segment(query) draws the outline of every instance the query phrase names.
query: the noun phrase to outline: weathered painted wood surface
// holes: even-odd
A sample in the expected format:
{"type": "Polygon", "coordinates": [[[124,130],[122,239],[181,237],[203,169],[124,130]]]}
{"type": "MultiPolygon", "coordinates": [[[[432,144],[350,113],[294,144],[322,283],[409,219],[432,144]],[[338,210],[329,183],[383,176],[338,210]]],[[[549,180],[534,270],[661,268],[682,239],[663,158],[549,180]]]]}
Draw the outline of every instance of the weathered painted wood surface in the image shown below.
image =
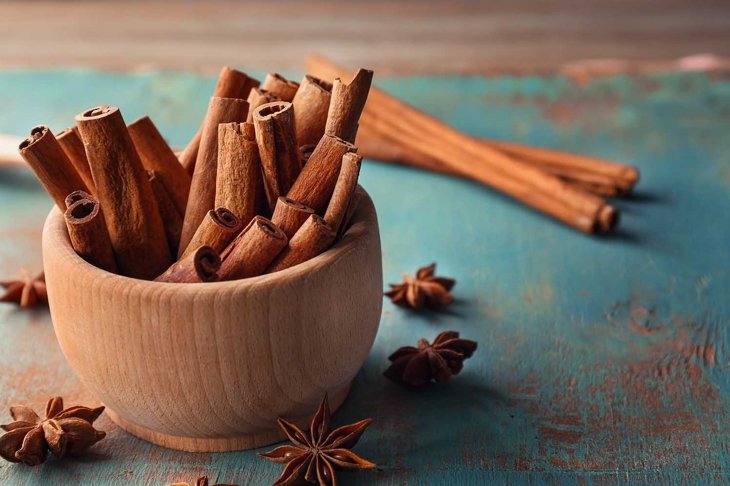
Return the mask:
{"type": "MultiPolygon", "coordinates": [[[[578,234],[475,184],[402,168],[367,163],[361,181],[374,198],[381,222],[386,282],[399,281],[401,273],[436,260],[443,274],[457,277],[457,304],[442,314],[415,315],[386,303],[378,339],[347,400],[334,419],[337,425],[370,415],[376,421],[355,451],[379,464],[378,470],[343,477],[347,484],[531,484],[549,481],[565,484],[705,484],[730,482],[730,299],[730,138],[730,76],[714,73],[673,73],[572,80],[562,77],[463,77],[382,79],[380,85],[469,132],[573,150],[638,164],[644,176],[634,200],[618,203],[624,212],[620,231],[613,238],[597,239],[578,234]],[[381,377],[391,351],[420,337],[432,338],[442,329],[454,329],[479,342],[477,353],[451,383],[415,391],[401,388],[381,377]]],[[[128,120],[148,112],[174,144],[183,144],[198,125],[214,80],[183,74],[117,74],[73,69],[69,71],[8,71],[0,73],[0,131],[21,134],[40,121],[60,130],[83,108],[99,103],[119,104],[128,120]]],[[[187,454],[159,448],[129,436],[102,417],[100,425],[110,433],[87,458],[66,462],[50,461],[35,469],[0,462],[0,484],[162,484],[206,474],[220,481],[267,485],[281,469],[249,452],[222,454],[187,454]]],[[[46,310],[22,312],[0,303],[0,415],[15,401],[41,406],[47,396],[60,393],[72,403],[94,400],[65,365],[46,310]]],[[[51,203],[30,174],[19,170],[0,171],[0,276],[40,270],[40,229],[51,203]]]]}

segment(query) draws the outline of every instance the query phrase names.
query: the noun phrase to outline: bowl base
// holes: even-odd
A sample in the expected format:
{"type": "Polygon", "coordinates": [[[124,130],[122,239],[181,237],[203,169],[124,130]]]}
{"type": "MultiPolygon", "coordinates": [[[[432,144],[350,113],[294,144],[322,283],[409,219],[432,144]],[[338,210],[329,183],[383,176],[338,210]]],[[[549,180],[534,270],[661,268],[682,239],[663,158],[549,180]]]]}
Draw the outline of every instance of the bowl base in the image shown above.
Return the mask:
{"type": "MultiPolygon", "coordinates": [[[[284,440],[285,436],[278,426],[274,429],[261,431],[256,433],[233,437],[207,438],[177,436],[161,433],[126,420],[111,409],[107,407],[106,412],[112,421],[127,432],[139,438],[163,447],[190,452],[226,452],[250,449],[266,446],[284,440]]],[[[340,407],[349,393],[351,386],[351,381],[345,385],[328,391],[330,408],[333,412],[340,407]]],[[[306,425],[312,417],[308,416],[293,421],[299,425],[306,425]]]]}

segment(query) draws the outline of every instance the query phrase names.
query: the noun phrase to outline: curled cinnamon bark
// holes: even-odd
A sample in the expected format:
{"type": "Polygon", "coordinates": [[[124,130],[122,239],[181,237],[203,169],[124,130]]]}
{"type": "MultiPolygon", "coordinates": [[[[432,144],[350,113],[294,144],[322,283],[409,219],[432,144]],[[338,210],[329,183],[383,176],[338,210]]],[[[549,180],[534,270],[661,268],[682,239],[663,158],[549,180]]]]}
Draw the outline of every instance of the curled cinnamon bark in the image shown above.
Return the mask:
{"type": "Polygon", "coordinates": [[[71,127],[60,131],[56,134],[56,138],[71,162],[91,193],[95,192],[95,186],[83,143],[76,127],[71,127]]]}
{"type": "Polygon", "coordinates": [[[262,88],[253,88],[249,94],[247,100],[249,104],[249,110],[246,122],[251,123],[253,122],[253,113],[258,107],[264,104],[276,101],[281,101],[276,95],[262,88]]]}
{"type": "Polygon", "coordinates": [[[325,133],[339,137],[349,142],[354,142],[360,117],[368,97],[373,77],[373,70],[359,69],[349,84],[345,84],[341,79],[337,78],[333,81],[332,95],[327,118],[325,133]]]}
{"type": "Polygon", "coordinates": [[[263,104],[255,110],[253,118],[255,127],[256,136],[263,173],[268,203],[270,208],[274,207],[279,196],[286,195],[299,174],[301,169],[297,144],[294,131],[294,114],[292,104],[288,102],[281,101],[263,104]]]}
{"type": "Polygon", "coordinates": [[[32,169],[41,183],[60,209],[65,209],[65,197],[75,190],[82,190],[88,193],[89,189],[49,128],[45,126],[36,126],[30,132],[30,136],[21,142],[19,146],[19,153],[32,169]]]}
{"type": "Polygon", "coordinates": [[[278,73],[269,73],[262,84],[261,88],[276,96],[280,100],[290,102],[293,100],[299,86],[296,82],[288,80],[278,73]]]}
{"type": "Polygon", "coordinates": [[[77,200],[66,209],[64,216],[72,246],[78,255],[93,265],[109,272],[117,272],[117,267],[112,248],[111,242],[105,221],[97,200],[89,196],[88,198],[77,200]]]}
{"type": "Polygon", "coordinates": [[[331,198],[328,205],[324,218],[336,233],[339,233],[343,222],[350,206],[352,197],[356,189],[362,160],[362,156],[352,153],[346,153],[343,157],[340,172],[331,198]]]}
{"type": "Polygon", "coordinates": [[[76,202],[83,199],[94,199],[88,192],[80,190],[76,190],[69,194],[65,199],[65,207],[66,209],[72,205],[76,202]]]}
{"type": "Polygon", "coordinates": [[[191,283],[210,282],[218,280],[217,272],[221,265],[221,260],[219,255],[213,248],[206,246],[200,246],[173,264],[162,274],[155,278],[155,281],[177,283],[191,283]]]}
{"type": "Polygon", "coordinates": [[[161,217],[171,255],[177,255],[178,251],[178,246],[181,234],[183,218],[183,213],[179,211],[172,196],[165,183],[154,170],[147,170],[148,179],[161,217]]]}
{"type": "Polygon", "coordinates": [[[242,99],[212,97],[209,106],[203,126],[197,161],[192,179],[190,192],[184,218],[182,233],[179,247],[181,250],[187,248],[192,237],[207,213],[214,208],[216,191],[217,158],[218,152],[218,125],[222,123],[239,122],[245,121],[249,104],[242,99]]]}
{"type": "Polygon", "coordinates": [[[86,111],[76,116],[76,123],[85,146],[97,190],[96,196],[102,206],[117,264],[122,274],[133,278],[152,279],[168,267],[172,259],[160,214],[145,171],[131,139],[119,109],[115,107],[101,106],[86,111]]]}
{"type": "Polygon", "coordinates": [[[267,274],[286,269],[315,257],[327,249],[334,241],[336,237],[336,233],[332,227],[320,216],[313,214],[308,218],[291,239],[286,247],[267,269],[267,274]]]}
{"type": "Polygon", "coordinates": [[[332,92],[332,84],[310,75],[305,75],[292,101],[294,113],[296,140],[301,145],[316,144],[321,138],[325,131],[332,92]]]}
{"type": "Polygon", "coordinates": [[[209,211],[191,240],[187,248],[180,252],[182,258],[200,246],[211,246],[216,252],[221,253],[241,230],[243,226],[241,220],[227,208],[220,207],[213,210],[209,211]]]}
{"type": "Polygon", "coordinates": [[[257,215],[226,250],[224,260],[219,275],[221,280],[231,280],[252,277],[261,275],[279,253],[286,247],[288,239],[281,229],[267,219],[257,215]]]}
{"type": "Polygon", "coordinates": [[[279,197],[271,219],[273,223],[279,227],[284,233],[290,239],[314,211],[311,207],[301,204],[287,197],[279,197]]]}

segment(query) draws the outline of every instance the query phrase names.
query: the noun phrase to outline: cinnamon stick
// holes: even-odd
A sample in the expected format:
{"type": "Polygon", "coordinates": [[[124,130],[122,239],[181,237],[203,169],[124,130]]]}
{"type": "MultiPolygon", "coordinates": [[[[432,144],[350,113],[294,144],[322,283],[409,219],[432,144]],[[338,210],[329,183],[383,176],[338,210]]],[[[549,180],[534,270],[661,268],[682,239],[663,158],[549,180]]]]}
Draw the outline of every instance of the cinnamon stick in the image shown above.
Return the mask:
{"type": "Polygon", "coordinates": [[[281,101],[276,95],[262,88],[253,88],[249,94],[247,100],[249,104],[249,110],[246,122],[251,123],[253,122],[253,114],[256,108],[264,104],[276,101],[281,101]]]}
{"type": "Polygon", "coordinates": [[[213,248],[206,246],[200,246],[173,264],[162,274],[154,280],[160,282],[185,283],[191,283],[210,282],[218,280],[217,272],[221,265],[221,259],[219,255],[213,248]]]}
{"type": "Polygon", "coordinates": [[[30,136],[21,142],[19,146],[19,153],[32,169],[43,186],[59,208],[64,210],[66,196],[76,190],[90,191],[70,160],[48,127],[44,126],[36,126],[30,132],[30,136]]]}
{"type": "Polygon", "coordinates": [[[199,149],[194,173],[192,179],[190,192],[184,218],[181,240],[179,246],[181,250],[187,248],[192,237],[208,211],[214,208],[215,201],[218,147],[218,125],[224,123],[245,121],[249,104],[243,99],[212,97],[210,103],[203,126],[199,149]]]}
{"type": "Polygon", "coordinates": [[[244,226],[256,215],[260,207],[264,204],[268,207],[265,196],[261,165],[254,127],[252,123],[226,123],[218,125],[218,159],[216,183],[215,207],[225,207],[238,216],[244,226]]]}
{"type": "Polygon", "coordinates": [[[70,127],[58,132],[55,136],[64,151],[91,193],[95,192],[95,186],[83,143],[79,135],[77,127],[70,127]]]}
{"type": "Polygon", "coordinates": [[[134,147],[119,109],[115,107],[101,106],[86,111],[76,116],[76,123],[85,146],[97,191],[96,196],[102,206],[117,264],[122,274],[133,278],[152,279],[168,267],[172,260],[160,214],[141,161],[134,147]]]}
{"type": "Polygon", "coordinates": [[[154,170],[147,170],[148,179],[161,217],[171,255],[177,255],[178,251],[178,245],[180,240],[183,218],[183,214],[179,211],[167,186],[164,180],[160,178],[154,170]]]}
{"type": "Polygon", "coordinates": [[[279,197],[272,216],[271,221],[283,231],[289,240],[307,219],[314,213],[314,209],[308,206],[299,203],[287,197],[279,197]]]}
{"type": "Polygon", "coordinates": [[[292,104],[288,102],[281,101],[264,104],[257,108],[254,112],[253,118],[268,202],[270,209],[274,207],[279,196],[286,195],[299,174],[301,169],[297,144],[294,129],[294,114],[292,104]]]}
{"type": "Polygon", "coordinates": [[[367,100],[373,77],[373,70],[359,69],[349,84],[345,84],[340,78],[335,78],[332,89],[332,95],[327,118],[325,133],[339,137],[349,142],[354,142],[360,117],[367,100]]]}
{"type": "Polygon", "coordinates": [[[288,80],[278,73],[268,73],[261,86],[261,88],[278,97],[279,100],[290,102],[293,100],[299,86],[296,82],[288,80]]]}
{"type": "Polygon", "coordinates": [[[299,146],[300,161],[302,168],[306,164],[317,145],[318,144],[310,144],[306,145],[299,146]]]}
{"type": "Polygon", "coordinates": [[[91,197],[75,201],[66,209],[64,216],[72,246],[78,255],[88,262],[97,267],[112,273],[117,272],[117,267],[107,226],[97,200],[91,197]]]}
{"type": "Polygon", "coordinates": [[[279,253],[286,247],[288,239],[281,229],[267,219],[257,215],[232,243],[226,251],[219,275],[221,280],[231,280],[261,275],[279,253]]]}
{"type": "Polygon", "coordinates": [[[192,238],[187,248],[180,252],[181,258],[203,245],[212,247],[216,252],[221,253],[241,230],[243,226],[241,221],[236,215],[226,208],[220,207],[213,210],[209,211],[192,238]]]}
{"type": "Polygon", "coordinates": [[[66,209],[72,205],[76,202],[83,199],[94,199],[88,192],[81,190],[77,190],[69,194],[65,199],[65,207],[66,209]]]}
{"type": "Polygon", "coordinates": [[[291,239],[286,247],[267,269],[267,273],[271,273],[285,269],[306,261],[318,255],[328,248],[334,241],[336,237],[336,233],[332,227],[320,216],[313,214],[308,218],[291,239]]]}
{"type": "Polygon", "coordinates": [[[299,176],[286,196],[291,199],[311,207],[318,213],[324,211],[334,189],[339,173],[342,158],[345,153],[357,151],[355,146],[337,137],[330,135],[324,135],[314,150],[299,176]]]}
{"type": "Polygon", "coordinates": [[[145,169],[155,171],[156,177],[160,179],[179,213],[184,215],[191,183],[191,177],[179,162],[173,151],[162,136],[152,121],[148,116],[144,116],[128,125],[128,130],[145,169]]]}
{"type": "MultiPolygon", "coordinates": [[[[224,66],[220,72],[216,86],[213,93],[213,97],[224,98],[239,98],[246,99],[252,89],[258,86],[259,82],[255,79],[240,71],[224,66]]],[[[189,174],[192,176],[197,159],[199,147],[202,135],[202,125],[180,155],[180,162],[189,174]]]]}
{"type": "Polygon", "coordinates": [[[305,75],[292,101],[294,113],[296,140],[301,145],[316,144],[321,138],[325,131],[332,92],[332,84],[310,75],[305,75]]]}
{"type": "Polygon", "coordinates": [[[324,219],[337,234],[341,227],[357,185],[362,158],[362,156],[352,153],[346,153],[342,158],[342,162],[339,175],[325,214],[324,219]]]}

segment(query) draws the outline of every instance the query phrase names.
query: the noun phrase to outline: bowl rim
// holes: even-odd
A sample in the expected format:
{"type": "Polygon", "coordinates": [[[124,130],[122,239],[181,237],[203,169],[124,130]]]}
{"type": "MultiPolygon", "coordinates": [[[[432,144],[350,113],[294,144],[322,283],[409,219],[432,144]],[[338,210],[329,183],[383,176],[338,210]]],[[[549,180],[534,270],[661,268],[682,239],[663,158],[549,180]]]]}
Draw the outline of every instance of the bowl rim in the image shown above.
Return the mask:
{"type": "Polygon", "coordinates": [[[78,255],[72,247],[67,228],[63,221],[63,214],[55,204],[44,222],[42,244],[45,259],[46,246],[50,241],[59,242],[55,251],[59,252],[58,256],[65,258],[91,277],[101,279],[121,285],[133,285],[156,291],[165,290],[204,292],[215,293],[232,289],[243,289],[258,285],[297,279],[311,274],[318,269],[327,267],[347,254],[356,249],[360,241],[373,231],[377,232],[379,242],[379,231],[377,215],[373,202],[368,193],[359,184],[352,200],[357,206],[352,215],[348,228],[329,249],[313,258],[289,268],[272,273],[242,279],[210,282],[186,283],[161,282],[130,277],[109,272],[91,264],[78,255]]]}

